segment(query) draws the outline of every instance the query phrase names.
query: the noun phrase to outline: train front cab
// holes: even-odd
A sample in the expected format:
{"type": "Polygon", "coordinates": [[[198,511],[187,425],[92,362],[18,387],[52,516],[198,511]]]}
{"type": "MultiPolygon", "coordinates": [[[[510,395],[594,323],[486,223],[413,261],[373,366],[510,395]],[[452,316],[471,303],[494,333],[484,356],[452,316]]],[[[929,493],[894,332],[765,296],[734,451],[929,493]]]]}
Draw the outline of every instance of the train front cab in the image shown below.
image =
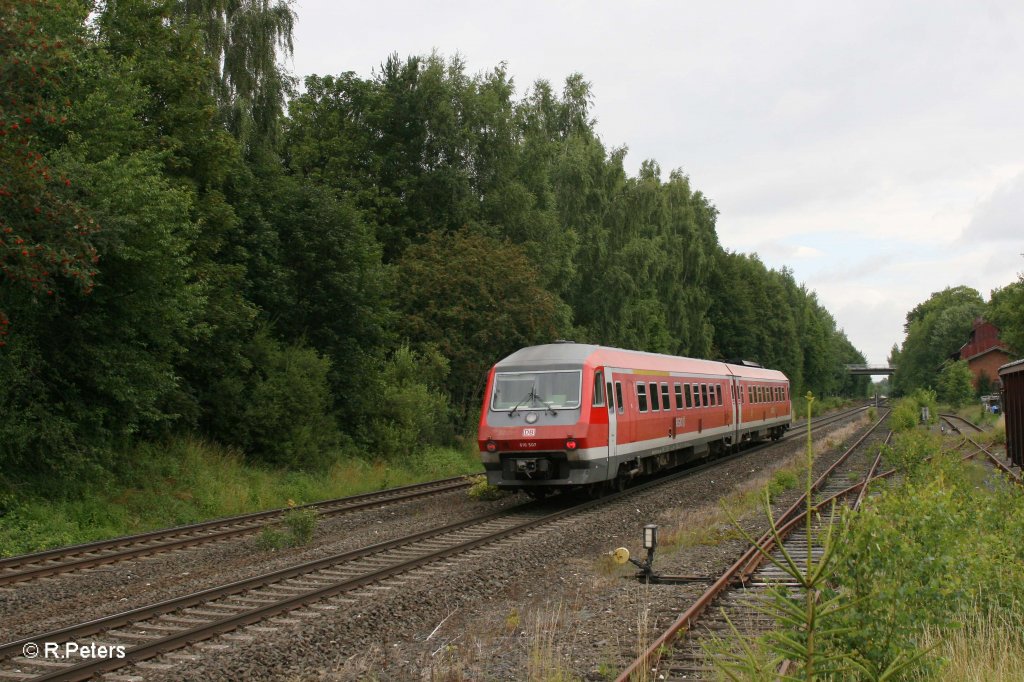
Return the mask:
{"type": "Polygon", "coordinates": [[[481,456],[489,483],[505,489],[522,489],[539,495],[554,489],[599,484],[608,478],[608,443],[609,421],[615,422],[614,406],[608,409],[604,372],[584,365],[570,366],[563,363],[539,364],[532,367],[503,368],[499,365],[492,370],[487,383],[487,401],[481,417],[479,435],[481,456]]]}

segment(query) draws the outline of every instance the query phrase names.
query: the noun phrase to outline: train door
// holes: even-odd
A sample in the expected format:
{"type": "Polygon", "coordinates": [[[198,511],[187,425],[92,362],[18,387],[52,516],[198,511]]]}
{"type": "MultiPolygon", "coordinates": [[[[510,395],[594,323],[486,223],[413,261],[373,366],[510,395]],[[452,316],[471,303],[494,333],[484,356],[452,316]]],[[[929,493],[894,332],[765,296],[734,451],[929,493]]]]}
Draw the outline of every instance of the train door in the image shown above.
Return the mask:
{"type": "Polygon", "coordinates": [[[618,435],[618,414],[622,412],[623,407],[620,403],[623,397],[620,382],[618,392],[613,390],[615,382],[613,373],[611,369],[605,368],[605,375],[608,416],[608,431],[607,470],[606,475],[609,479],[618,472],[612,468],[618,466],[613,464],[616,455],[618,435]]]}
{"type": "Polygon", "coordinates": [[[738,378],[733,375],[730,379],[732,396],[731,407],[733,414],[733,442],[738,444],[740,440],[740,430],[742,426],[743,414],[743,388],[738,378]]]}

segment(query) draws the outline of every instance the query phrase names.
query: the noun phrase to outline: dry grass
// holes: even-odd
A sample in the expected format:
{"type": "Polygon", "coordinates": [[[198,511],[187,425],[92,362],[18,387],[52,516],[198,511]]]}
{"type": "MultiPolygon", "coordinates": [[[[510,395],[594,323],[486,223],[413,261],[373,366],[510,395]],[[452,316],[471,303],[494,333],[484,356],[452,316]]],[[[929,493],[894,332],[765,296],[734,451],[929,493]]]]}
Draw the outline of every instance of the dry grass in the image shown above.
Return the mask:
{"type": "Polygon", "coordinates": [[[987,617],[969,616],[957,631],[943,633],[932,631],[926,632],[922,645],[926,648],[938,644],[937,653],[947,661],[946,665],[933,676],[922,676],[916,679],[923,681],[956,680],[960,682],[1017,682],[1024,679],[1024,630],[1021,626],[1020,617],[994,616],[987,617]]]}
{"type": "Polygon", "coordinates": [[[559,601],[552,609],[539,611],[532,617],[528,634],[527,680],[531,682],[567,682],[579,679],[571,670],[571,662],[569,658],[574,647],[574,641],[560,641],[559,634],[565,634],[563,602],[559,601]]]}

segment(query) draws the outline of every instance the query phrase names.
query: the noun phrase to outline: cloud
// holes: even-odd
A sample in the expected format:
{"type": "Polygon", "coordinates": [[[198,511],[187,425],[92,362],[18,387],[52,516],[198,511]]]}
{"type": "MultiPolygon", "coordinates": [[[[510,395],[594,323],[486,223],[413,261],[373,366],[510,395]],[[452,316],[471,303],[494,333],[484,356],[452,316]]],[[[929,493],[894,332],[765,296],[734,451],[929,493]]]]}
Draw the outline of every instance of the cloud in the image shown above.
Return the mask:
{"type": "Polygon", "coordinates": [[[1013,241],[1017,243],[1019,250],[1024,251],[1024,171],[1010,181],[998,187],[989,198],[978,206],[957,243],[961,245],[982,242],[996,242],[1013,241]]]}

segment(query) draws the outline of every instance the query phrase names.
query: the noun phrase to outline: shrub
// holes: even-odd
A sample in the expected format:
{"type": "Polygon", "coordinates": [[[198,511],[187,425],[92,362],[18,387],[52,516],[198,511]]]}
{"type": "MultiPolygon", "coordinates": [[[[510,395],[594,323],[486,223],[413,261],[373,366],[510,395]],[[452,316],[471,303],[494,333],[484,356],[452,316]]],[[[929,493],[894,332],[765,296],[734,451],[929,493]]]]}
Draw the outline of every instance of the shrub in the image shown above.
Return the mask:
{"type": "Polygon", "coordinates": [[[255,370],[248,402],[241,416],[239,425],[247,452],[267,463],[295,468],[316,469],[327,464],[330,451],[338,446],[341,438],[331,411],[331,399],[328,381],[330,361],[311,349],[296,345],[286,346],[271,338],[265,329],[257,334],[250,350],[255,370]]]}
{"type": "Polygon", "coordinates": [[[438,386],[448,372],[447,360],[432,348],[419,354],[402,345],[383,366],[373,410],[374,418],[370,421],[367,435],[371,446],[378,454],[390,458],[405,456],[424,445],[439,445],[451,439],[450,412],[447,398],[438,386]]]}
{"type": "Polygon", "coordinates": [[[473,482],[467,493],[470,498],[481,501],[491,501],[499,499],[507,494],[506,492],[495,486],[489,484],[485,475],[479,475],[468,478],[473,482]]]}
{"type": "Polygon", "coordinates": [[[916,650],[925,627],[948,632],[967,613],[987,614],[1011,608],[1024,598],[1024,553],[1018,540],[1024,527],[1024,497],[1007,485],[977,486],[956,455],[941,455],[937,449],[929,467],[920,467],[906,484],[869,500],[841,541],[836,579],[838,592],[847,596],[851,605],[844,616],[847,633],[834,643],[839,648],[857,651],[875,673],[906,652],[916,650]]]}
{"type": "Polygon", "coordinates": [[[270,524],[264,527],[256,538],[256,547],[263,551],[274,551],[286,548],[306,545],[312,540],[317,522],[317,515],[314,509],[290,509],[284,516],[280,523],[270,524]]]}
{"type": "Polygon", "coordinates": [[[285,514],[284,523],[291,537],[291,546],[296,546],[308,544],[312,540],[317,523],[317,514],[315,510],[310,508],[303,509],[292,509],[285,514]]]}

